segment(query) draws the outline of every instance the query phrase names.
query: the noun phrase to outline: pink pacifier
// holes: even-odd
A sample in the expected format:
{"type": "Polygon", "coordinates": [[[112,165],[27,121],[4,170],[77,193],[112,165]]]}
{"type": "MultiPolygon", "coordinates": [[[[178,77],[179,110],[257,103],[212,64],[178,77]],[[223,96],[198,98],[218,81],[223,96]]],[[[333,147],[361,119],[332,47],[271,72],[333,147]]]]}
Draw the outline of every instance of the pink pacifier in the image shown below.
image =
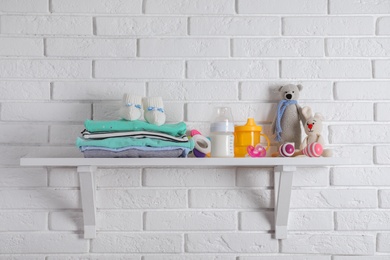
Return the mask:
{"type": "Polygon", "coordinates": [[[254,147],[251,145],[247,146],[247,151],[249,156],[254,158],[261,157],[265,157],[266,155],[266,149],[262,146],[259,144],[258,144],[254,147]]]}

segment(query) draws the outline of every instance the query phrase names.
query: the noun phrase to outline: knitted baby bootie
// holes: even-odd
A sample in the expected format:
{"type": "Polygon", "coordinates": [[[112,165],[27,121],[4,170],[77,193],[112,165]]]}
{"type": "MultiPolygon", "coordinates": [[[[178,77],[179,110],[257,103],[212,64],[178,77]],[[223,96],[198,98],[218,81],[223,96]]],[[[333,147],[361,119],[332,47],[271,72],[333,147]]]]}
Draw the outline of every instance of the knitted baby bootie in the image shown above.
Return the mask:
{"type": "Polygon", "coordinates": [[[142,101],[142,97],[138,96],[134,96],[130,94],[124,94],[123,96],[122,103],[121,107],[119,111],[119,116],[123,119],[131,121],[140,119],[142,114],[142,105],[141,107],[142,101]]]}
{"type": "Polygon", "coordinates": [[[163,103],[163,101],[161,97],[148,97],[150,98],[145,98],[143,99],[144,113],[144,117],[147,122],[158,126],[162,125],[165,123],[166,117],[164,110],[163,103]]]}

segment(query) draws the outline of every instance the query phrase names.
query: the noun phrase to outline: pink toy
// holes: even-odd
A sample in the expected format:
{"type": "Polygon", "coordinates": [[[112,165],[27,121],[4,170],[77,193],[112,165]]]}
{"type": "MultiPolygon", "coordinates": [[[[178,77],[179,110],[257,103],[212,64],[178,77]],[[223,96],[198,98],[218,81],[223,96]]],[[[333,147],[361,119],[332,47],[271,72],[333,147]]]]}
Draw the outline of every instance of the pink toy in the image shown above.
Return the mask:
{"type": "Polygon", "coordinates": [[[199,158],[203,158],[206,157],[206,154],[205,154],[201,152],[196,149],[193,149],[193,153],[195,157],[199,158]]]}
{"type": "MultiPolygon", "coordinates": [[[[323,147],[325,147],[325,142],[324,138],[321,133],[323,128],[323,122],[324,118],[321,114],[317,113],[313,116],[312,109],[309,107],[303,107],[302,110],[302,115],[305,121],[303,125],[305,132],[307,135],[301,144],[300,149],[302,151],[311,144],[316,143],[320,144],[323,147]]],[[[331,149],[323,149],[321,153],[321,157],[331,157],[333,153],[331,149]]],[[[312,157],[319,157],[312,153],[310,154],[314,156],[306,155],[312,157]]],[[[319,151],[320,147],[316,147],[318,153],[319,151]]]]}
{"type": "Polygon", "coordinates": [[[294,155],[295,150],[294,143],[286,143],[282,145],[279,148],[279,152],[280,156],[285,157],[292,157],[290,156],[294,155]]]}
{"type": "Polygon", "coordinates": [[[321,144],[316,142],[312,143],[307,146],[302,150],[303,154],[309,157],[317,157],[321,156],[323,152],[323,148],[321,144]]]}
{"type": "Polygon", "coordinates": [[[254,158],[259,157],[265,157],[266,155],[266,149],[262,146],[259,144],[258,144],[254,147],[251,145],[250,144],[247,148],[247,151],[249,156],[254,158]]]}
{"type": "Polygon", "coordinates": [[[192,137],[196,135],[201,135],[201,133],[197,130],[193,129],[195,130],[191,130],[190,132],[190,136],[192,137]]]}

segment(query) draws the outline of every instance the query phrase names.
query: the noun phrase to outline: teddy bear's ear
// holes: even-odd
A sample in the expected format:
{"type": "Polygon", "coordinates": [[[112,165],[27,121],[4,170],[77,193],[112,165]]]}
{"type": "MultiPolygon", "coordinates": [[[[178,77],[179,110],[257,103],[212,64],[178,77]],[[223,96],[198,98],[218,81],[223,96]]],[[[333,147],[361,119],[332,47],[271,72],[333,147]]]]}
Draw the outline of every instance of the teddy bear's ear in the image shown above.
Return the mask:
{"type": "Polygon", "coordinates": [[[302,114],[305,119],[306,120],[307,120],[312,117],[312,109],[310,107],[306,106],[307,107],[303,107],[302,110],[302,114]]]}
{"type": "Polygon", "coordinates": [[[324,120],[324,118],[322,114],[318,113],[317,112],[314,116],[314,118],[319,119],[322,121],[324,120]]]}
{"type": "Polygon", "coordinates": [[[282,90],[283,86],[280,86],[278,90],[280,93],[282,90]]]}
{"type": "Polygon", "coordinates": [[[302,92],[303,86],[301,84],[298,84],[297,86],[300,92],[301,90],[302,92]]]}

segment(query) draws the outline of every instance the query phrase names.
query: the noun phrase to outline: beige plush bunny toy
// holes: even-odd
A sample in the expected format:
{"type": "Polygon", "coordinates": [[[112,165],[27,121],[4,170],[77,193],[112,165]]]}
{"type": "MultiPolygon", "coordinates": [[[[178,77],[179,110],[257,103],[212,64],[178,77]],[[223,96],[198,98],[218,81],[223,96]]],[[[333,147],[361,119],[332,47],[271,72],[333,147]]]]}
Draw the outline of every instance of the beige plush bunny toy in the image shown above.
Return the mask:
{"type": "MultiPolygon", "coordinates": [[[[316,142],[321,144],[324,148],[325,142],[323,137],[321,134],[323,127],[323,123],[322,123],[324,119],[322,115],[320,113],[316,113],[313,117],[312,113],[312,109],[309,107],[303,107],[302,110],[302,115],[305,120],[304,127],[305,132],[307,136],[303,141],[300,146],[300,150],[302,150],[307,146],[312,143],[316,142]]],[[[332,155],[332,150],[328,149],[324,149],[322,155],[324,157],[331,157],[332,155]]]]}

